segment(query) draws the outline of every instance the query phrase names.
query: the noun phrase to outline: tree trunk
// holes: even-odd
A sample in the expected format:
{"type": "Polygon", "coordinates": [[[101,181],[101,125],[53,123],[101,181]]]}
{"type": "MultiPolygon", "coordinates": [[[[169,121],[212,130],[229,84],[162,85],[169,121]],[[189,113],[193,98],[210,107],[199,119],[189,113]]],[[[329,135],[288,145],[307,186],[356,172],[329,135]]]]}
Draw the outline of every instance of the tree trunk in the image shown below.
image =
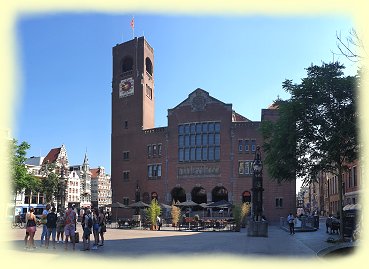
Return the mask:
{"type": "Polygon", "coordinates": [[[342,166],[339,166],[338,171],[339,172],[338,177],[338,183],[339,201],[339,205],[340,223],[340,238],[342,242],[344,238],[343,229],[344,225],[343,224],[343,187],[342,170],[342,166]]]}

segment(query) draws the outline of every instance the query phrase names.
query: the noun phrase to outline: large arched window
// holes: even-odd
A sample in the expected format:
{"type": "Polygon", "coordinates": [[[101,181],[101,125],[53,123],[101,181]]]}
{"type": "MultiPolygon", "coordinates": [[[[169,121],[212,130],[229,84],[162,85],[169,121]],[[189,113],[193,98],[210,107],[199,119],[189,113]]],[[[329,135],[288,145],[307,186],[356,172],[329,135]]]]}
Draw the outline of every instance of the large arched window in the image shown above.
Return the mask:
{"type": "Polygon", "coordinates": [[[148,72],[152,77],[153,73],[153,68],[152,63],[149,57],[147,57],[145,61],[146,67],[146,72],[148,72]]]}
{"type": "Polygon", "coordinates": [[[177,202],[177,201],[181,202],[185,202],[186,200],[186,195],[185,190],[181,187],[176,187],[174,188],[173,188],[171,192],[172,200],[172,201],[177,202]]]}
{"type": "Polygon", "coordinates": [[[226,188],[222,186],[216,186],[212,191],[212,201],[215,202],[223,200],[228,201],[228,192],[226,188]]]}
{"type": "Polygon", "coordinates": [[[207,198],[206,191],[203,187],[197,186],[198,187],[194,187],[191,192],[192,201],[199,204],[208,202],[207,201],[207,198]]]}
{"type": "Polygon", "coordinates": [[[130,57],[125,57],[122,61],[122,71],[123,73],[129,71],[133,70],[133,59],[130,57]]]}

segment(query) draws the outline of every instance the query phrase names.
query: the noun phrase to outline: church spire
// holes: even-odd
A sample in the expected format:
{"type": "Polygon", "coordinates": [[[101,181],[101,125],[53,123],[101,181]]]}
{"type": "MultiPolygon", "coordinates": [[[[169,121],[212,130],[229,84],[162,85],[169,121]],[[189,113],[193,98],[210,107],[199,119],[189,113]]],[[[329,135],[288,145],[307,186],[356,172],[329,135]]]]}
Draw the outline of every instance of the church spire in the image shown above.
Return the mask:
{"type": "Polygon", "coordinates": [[[84,158],[84,162],[83,163],[84,165],[88,165],[89,163],[88,164],[87,150],[86,150],[84,158]]]}
{"type": "Polygon", "coordinates": [[[89,163],[87,153],[87,148],[86,150],[83,163],[82,168],[85,172],[89,171],[90,167],[89,169],[89,163]]]}

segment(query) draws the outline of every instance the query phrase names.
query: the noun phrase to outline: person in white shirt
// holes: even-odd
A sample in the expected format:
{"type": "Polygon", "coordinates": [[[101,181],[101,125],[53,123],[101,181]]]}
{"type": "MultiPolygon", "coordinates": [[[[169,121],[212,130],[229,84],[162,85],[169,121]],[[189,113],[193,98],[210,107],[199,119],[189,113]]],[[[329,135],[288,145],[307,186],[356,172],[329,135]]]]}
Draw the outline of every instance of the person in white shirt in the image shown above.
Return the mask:
{"type": "Polygon", "coordinates": [[[294,214],[290,213],[287,218],[287,221],[289,225],[290,232],[291,236],[293,234],[295,234],[294,227],[294,220],[295,220],[293,215],[294,214]]]}

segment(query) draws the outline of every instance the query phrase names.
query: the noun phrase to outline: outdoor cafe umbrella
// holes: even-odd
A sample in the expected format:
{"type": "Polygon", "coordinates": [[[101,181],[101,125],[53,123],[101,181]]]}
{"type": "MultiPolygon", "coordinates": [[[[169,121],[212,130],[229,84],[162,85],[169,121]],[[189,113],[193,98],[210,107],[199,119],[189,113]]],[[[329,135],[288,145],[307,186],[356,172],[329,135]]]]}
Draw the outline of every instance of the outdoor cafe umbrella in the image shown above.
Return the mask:
{"type": "MultiPolygon", "coordinates": [[[[119,202],[115,202],[110,204],[105,205],[105,207],[116,208],[116,209],[123,208],[127,208],[125,205],[119,202]]],[[[118,210],[116,210],[116,223],[117,221],[117,214],[118,210]]]]}
{"type": "Polygon", "coordinates": [[[186,202],[182,202],[178,204],[174,204],[179,206],[182,207],[192,207],[200,205],[192,201],[184,201],[186,202]]]}
{"type": "MultiPolygon", "coordinates": [[[[208,208],[222,208],[220,209],[226,208],[228,209],[232,207],[233,206],[232,203],[229,202],[225,200],[221,200],[216,202],[211,203],[206,206],[208,208]]],[[[228,213],[229,215],[229,210],[228,213]]]]}
{"type": "Polygon", "coordinates": [[[202,204],[198,204],[203,208],[203,217],[205,217],[205,208],[207,208],[207,204],[205,203],[200,203],[202,204]]]}
{"type": "Polygon", "coordinates": [[[190,207],[190,208],[192,207],[199,206],[199,204],[194,202],[191,200],[192,201],[187,201],[179,203],[180,204],[175,204],[176,206],[183,207],[190,207]]]}
{"type": "Polygon", "coordinates": [[[133,203],[129,205],[128,206],[128,207],[133,208],[142,208],[149,207],[149,205],[141,201],[140,201],[133,203]]]}
{"type": "Polygon", "coordinates": [[[211,208],[228,208],[232,207],[232,203],[229,202],[225,200],[221,200],[221,201],[214,202],[207,205],[206,207],[211,208]]]}
{"type": "MultiPolygon", "coordinates": [[[[192,201],[187,201],[179,203],[180,204],[175,204],[176,206],[183,207],[190,207],[190,208],[195,206],[199,206],[200,205],[196,203],[191,200],[192,201]]],[[[189,229],[190,227],[190,222],[188,223],[189,225],[189,229]]]]}
{"type": "Polygon", "coordinates": [[[164,209],[170,209],[173,208],[169,205],[162,203],[160,203],[160,207],[162,207],[164,209]]]}

